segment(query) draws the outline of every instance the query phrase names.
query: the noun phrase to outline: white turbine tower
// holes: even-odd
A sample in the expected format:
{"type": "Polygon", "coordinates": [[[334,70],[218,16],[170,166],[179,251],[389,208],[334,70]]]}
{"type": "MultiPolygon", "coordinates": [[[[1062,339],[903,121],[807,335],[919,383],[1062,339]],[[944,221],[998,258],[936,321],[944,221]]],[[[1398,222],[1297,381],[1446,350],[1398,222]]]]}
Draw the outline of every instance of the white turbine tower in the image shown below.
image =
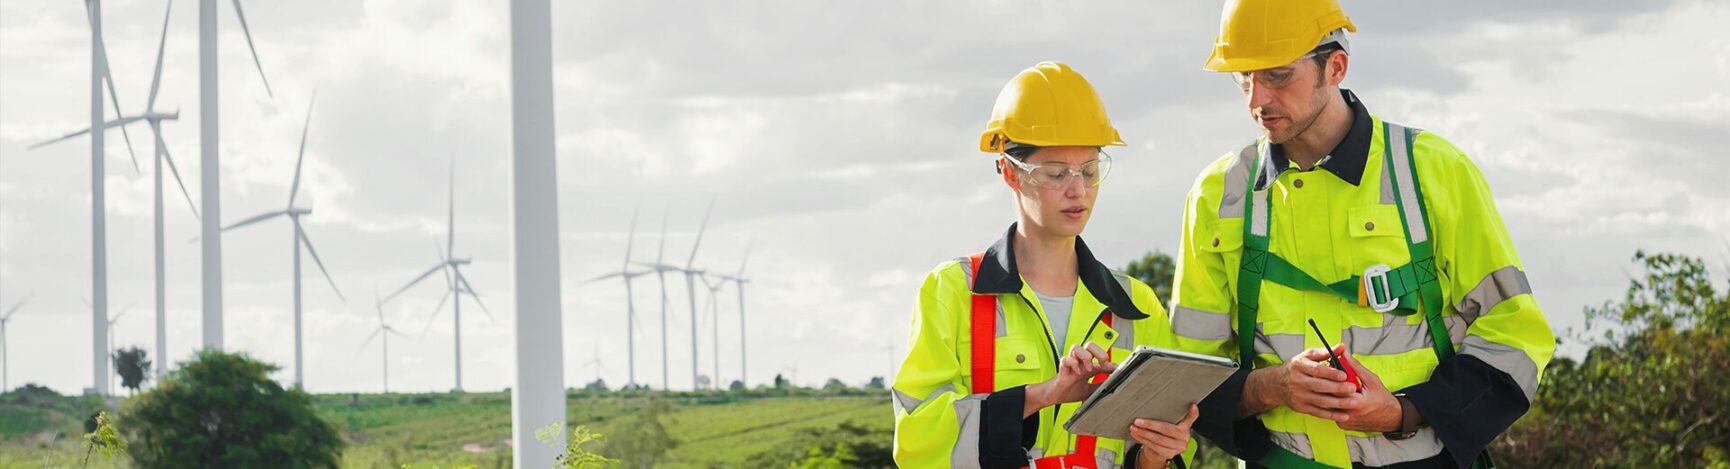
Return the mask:
{"type": "MultiPolygon", "coordinates": [[[[224,347],[222,307],[222,271],[219,142],[219,123],[217,55],[217,0],[200,0],[199,14],[200,148],[201,163],[200,170],[201,204],[206,214],[201,221],[202,323],[203,347],[220,350],[224,347]]],[[[263,71],[239,0],[231,1],[253,58],[268,95],[274,97],[263,71]]]]}
{"type": "Polygon", "coordinates": [[[511,132],[512,142],[511,173],[511,250],[516,313],[515,330],[515,381],[512,391],[512,426],[515,468],[544,467],[554,465],[559,449],[567,445],[560,431],[543,444],[536,441],[536,429],[551,424],[566,426],[567,411],[563,363],[558,194],[551,10],[551,0],[511,0],[510,5],[511,132]]]}
{"type": "MultiPolygon", "coordinates": [[[[172,8],[171,0],[166,11],[148,102],[143,114],[123,117],[103,123],[103,128],[120,127],[124,133],[125,126],[140,121],[146,122],[153,132],[155,145],[154,174],[154,219],[156,338],[156,364],[154,375],[159,382],[169,363],[166,357],[165,269],[163,203],[163,166],[165,162],[188,203],[195,218],[199,215],[165,143],[161,133],[161,120],[178,120],[178,112],[170,113],[156,112],[154,105],[160,89],[167,28],[172,8]]],[[[36,144],[29,148],[34,148],[79,136],[89,132],[87,128],[56,139],[36,144]]]]}
{"type": "Polygon", "coordinates": [[[375,308],[379,324],[378,328],[361,344],[359,348],[365,348],[374,338],[381,339],[382,349],[381,353],[383,392],[388,394],[388,366],[389,360],[388,343],[390,335],[405,336],[389,325],[385,320],[382,301],[375,290],[374,294],[375,300],[375,308]]]}
{"type": "MultiPolygon", "coordinates": [[[[696,304],[695,278],[705,273],[701,270],[694,268],[693,263],[714,204],[713,200],[709,205],[699,229],[691,254],[685,265],[681,266],[668,264],[659,258],[653,263],[638,263],[639,266],[646,267],[656,272],[657,276],[661,278],[663,302],[666,296],[664,274],[668,272],[680,273],[685,274],[691,314],[691,337],[693,390],[698,388],[698,378],[699,368],[697,334],[697,324],[698,318],[696,304]]],[[[665,238],[664,227],[663,232],[663,253],[665,238]]],[[[663,314],[663,324],[667,323],[663,314]]]]}
{"type": "Polygon", "coordinates": [[[387,303],[436,272],[444,272],[447,282],[446,289],[422,333],[430,329],[432,322],[442,310],[446,300],[452,303],[455,352],[455,391],[462,391],[462,387],[461,296],[465,294],[471,297],[487,316],[489,320],[493,319],[477,292],[471,286],[461,270],[461,266],[472,263],[470,258],[455,258],[454,253],[454,153],[451,158],[450,190],[449,203],[447,210],[447,241],[443,251],[439,252],[440,261],[396,291],[386,297],[383,301],[387,303]]]}
{"type": "Polygon", "coordinates": [[[702,275],[700,278],[708,292],[707,305],[710,314],[712,335],[711,343],[712,347],[712,382],[716,389],[722,389],[723,380],[719,374],[719,327],[717,298],[719,290],[725,286],[726,280],[719,278],[711,279],[711,275],[702,275]]]}
{"type": "MultiPolygon", "coordinates": [[[[121,309],[119,313],[107,319],[106,326],[108,336],[107,339],[109,347],[105,355],[109,365],[109,372],[112,378],[118,378],[118,371],[113,354],[118,347],[118,345],[114,338],[115,324],[133,308],[130,304],[121,309]]],[[[105,390],[109,395],[113,395],[113,382],[118,380],[109,380],[109,388],[105,390]]]]}
{"type": "MultiPolygon", "coordinates": [[[[101,31],[101,10],[99,0],[86,0],[87,18],[91,32],[91,111],[90,126],[83,131],[30,147],[32,148],[86,133],[91,134],[92,277],[92,296],[95,300],[92,306],[92,393],[104,393],[108,388],[108,367],[103,355],[107,349],[107,283],[105,201],[105,147],[104,132],[89,129],[107,129],[104,120],[103,90],[105,83],[118,115],[120,108],[109,67],[101,31]]],[[[121,128],[128,142],[128,150],[131,155],[130,138],[121,128]]],[[[135,154],[132,154],[135,170],[139,169],[135,154]]]]}
{"type": "Polygon", "coordinates": [[[624,282],[627,298],[628,380],[625,386],[632,386],[636,384],[635,371],[636,358],[635,351],[635,336],[638,329],[632,284],[632,279],[655,272],[651,270],[634,271],[630,270],[630,259],[634,245],[634,235],[641,208],[639,204],[633,215],[623,264],[618,272],[610,273],[592,278],[584,283],[592,283],[613,278],[621,278],[624,282]]]}
{"type": "Polygon", "coordinates": [[[716,274],[717,278],[721,279],[720,283],[731,282],[735,284],[738,297],[740,345],[741,367],[740,382],[748,387],[746,357],[746,331],[744,285],[752,281],[742,275],[754,245],[754,241],[747,243],[747,248],[740,264],[738,271],[731,275],[723,274],[716,274]]]}
{"type": "Polygon", "coordinates": [[[295,357],[295,386],[303,388],[304,380],[303,339],[302,328],[301,247],[305,248],[340,300],[346,303],[346,299],[342,294],[317,253],[302,225],[301,218],[313,212],[310,208],[297,207],[295,204],[300,182],[308,131],[312,114],[312,105],[316,98],[316,91],[310,100],[301,138],[300,146],[288,201],[285,208],[260,214],[223,228],[222,231],[228,231],[282,216],[288,216],[293,230],[293,302],[295,357]]]}
{"type": "Polygon", "coordinates": [[[0,314],[0,392],[5,392],[10,390],[8,376],[10,370],[8,344],[6,336],[7,325],[12,318],[24,304],[26,304],[32,295],[26,295],[25,297],[6,310],[3,314],[0,314]]]}

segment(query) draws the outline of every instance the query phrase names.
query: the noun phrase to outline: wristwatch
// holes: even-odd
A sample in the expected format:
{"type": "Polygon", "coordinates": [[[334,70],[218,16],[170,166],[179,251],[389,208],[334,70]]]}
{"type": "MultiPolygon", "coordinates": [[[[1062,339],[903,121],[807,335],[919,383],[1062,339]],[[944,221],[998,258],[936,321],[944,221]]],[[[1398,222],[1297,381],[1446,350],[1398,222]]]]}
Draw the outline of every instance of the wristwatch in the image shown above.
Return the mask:
{"type": "Polygon", "coordinates": [[[1401,424],[1398,430],[1394,432],[1386,432],[1382,434],[1388,439],[1396,441],[1408,439],[1416,435],[1418,428],[1418,423],[1420,416],[1414,405],[1410,402],[1405,393],[1395,393],[1394,396],[1400,405],[1401,413],[1401,424]]]}

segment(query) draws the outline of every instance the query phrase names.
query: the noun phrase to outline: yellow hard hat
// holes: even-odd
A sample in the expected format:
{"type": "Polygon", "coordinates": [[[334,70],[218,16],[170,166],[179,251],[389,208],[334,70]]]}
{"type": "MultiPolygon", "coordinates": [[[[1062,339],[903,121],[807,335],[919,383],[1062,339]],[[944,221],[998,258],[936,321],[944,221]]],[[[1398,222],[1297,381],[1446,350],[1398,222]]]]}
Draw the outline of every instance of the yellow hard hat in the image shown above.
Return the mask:
{"type": "Polygon", "coordinates": [[[1227,0],[1222,11],[1219,34],[1215,39],[1213,52],[1203,69],[1218,72],[1241,72],[1283,67],[1317,47],[1324,37],[1342,28],[1355,33],[1357,28],[1344,13],[1336,0],[1227,0]]]}
{"type": "Polygon", "coordinates": [[[981,137],[980,150],[989,153],[1002,153],[1010,142],[1035,146],[1089,146],[1124,145],[1118,132],[1111,124],[1101,100],[1093,88],[1082,75],[1063,63],[1046,61],[1022,71],[1005,85],[996,100],[991,119],[981,137]]]}

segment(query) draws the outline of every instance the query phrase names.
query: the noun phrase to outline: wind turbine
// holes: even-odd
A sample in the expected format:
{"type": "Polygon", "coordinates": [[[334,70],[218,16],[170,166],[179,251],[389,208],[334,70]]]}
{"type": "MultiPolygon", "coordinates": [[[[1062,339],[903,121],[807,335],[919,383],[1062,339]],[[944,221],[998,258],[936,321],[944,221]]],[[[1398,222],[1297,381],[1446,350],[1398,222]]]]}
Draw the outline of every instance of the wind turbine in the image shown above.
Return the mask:
{"type": "MultiPolygon", "coordinates": [[[[217,6],[218,0],[199,0],[200,149],[201,163],[200,169],[201,205],[205,210],[200,232],[202,285],[203,347],[221,350],[224,346],[222,307],[222,269],[220,185],[218,79],[217,6]]],[[[231,0],[252,56],[268,95],[274,97],[258,56],[239,0],[231,0]]]]}
{"type": "Polygon", "coordinates": [[[6,337],[6,327],[11,319],[26,302],[30,299],[31,295],[26,295],[25,297],[6,310],[4,314],[0,314],[0,392],[5,392],[10,390],[9,383],[7,376],[10,370],[9,363],[10,354],[7,350],[8,343],[6,337]]]}
{"type": "MultiPolygon", "coordinates": [[[[86,0],[87,18],[91,32],[91,115],[89,128],[55,140],[61,140],[88,132],[91,136],[92,277],[92,295],[95,299],[92,309],[92,392],[100,393],[110,388],[104,354],[107,349],[107,290],[105,200],[105,149],[104,132],[89,129],[106,129],[104,122],[103,87],[106,82],[110,98],[119,114],[119,106],[109,70],[105,46],[101,32],[101,12],[99,0],[86,0]]],[[[130,139],[122,127],[131,153],[130,139]]],[[[138,168],[135,154],[133,154],[134,167],[138,168]]]]}
{"type": "Polygon", "coordinates": [[[635,334],[637,327],[632,282],[633,278],[655,272],[650,270],[633,271],[629,269],[631,256],[634,244],[634,235],[641,206],[640,202],[633,214],[630,232],[627,243],[624,262],[619,271],[595,277],[583,283],[591,283],[612,278],[623,278],[627,295],[627,304],[628,324],[627,328],[628,346],[628,376],[627,387],[635,385],[635,334]]]}
{"type": "MultiPolygon", "coordinates": [[[[685,274],[692,321],[691,326],[691,337],[693,388],[697,388],[699,363],[698,359],[697,328],[697,318],[695,283],[696,276],[702,275],[704,271],[694,268],[694,259],[700,244],[710,214],[714,205],[712,200],[701,224],[690,256],[685,266],[669,265],[659,258],[653,263],[638,263],[638,265],[649,268],[655,271],[662,281],[663,301],[665,301],[665,292],[664,273],[669,272],[685,274]]],[[[664,221],[662,250],[664,255],[665,225],[664,221]]],[[[665,316],[662,323],[665,324],[665,316]]]]}
{"type": "Polygon", "coordinates": [[[754,241],[747,243],[747,248],[740,264],[738,271],[731,275],[717,273],[716,277],[720,278],[722,283],[729,281],[735,283],[738,296],[740,327],[741,376],[740,381],[748,386],[746,359],[745,307],[744,286],[751,281],[742,275],[754,245],[754,241]]]}
{"type": "Polygon", "coordinates": [[[405,336],[386,323],[383,310],[383,301],[379,299],[376,288],[374,292],[375,300],[375,308],[379,322],[378,328],[359,346],[364,349],[375,338],[382,339],[382,362],[383,392],[388,394],[388,346],[389,336],[394,334],[400,337],[405,336]]]}
{"type": "Polygon", "coordinates": [[[718,291],[725,286],[725,280],[720,278],[712,281],[710,275],[702,275],[701,279],[708,292],[708,308],[711,316],[712,342],[712,382],[716,389],[721,389],[722,380],[719,374],[719,327],[717,297],[718,291]]]}
{"type": "MultiPolygon", "coordinates": [[[[155,145],[154,174],[154,227],[156,335],[156,353],[158,358],[154,372],[155,379],[160,380],[169,364],[166,356],[165,269],[163,203],[163,165],[165,161],[184,195],[195,218],[200,216],[173,161],[161,132],[161,120],[178,120],[178,111],[171,113],[156,112],[154,106],[160,88],[167,29],[173,2],[169,0],[166,13],[147,104],[144,114],[123,117],[104,123],[103,128],[120,127],[124,133],[125,126],[140,121],[146,122],[153,132],[155,145]]],[[[88,133],[91,129],[84,129],[59,138],[33,145],[31,149],[88,133]]]]}
{"type": "Polygon", "coordinates": [[[450,190],[447,212],[447,242],[443,251],[439,253],[440,261],[383,300],[387,303],[434,273],[443,271],[447,280],[447,287],[428,322],[428,330],[447,300],[451,301],[453,314],[455,353],[455,391],[462,391],[461,332],[460,297],[465,294],[471,297],[487,316],[489,320],[494,319],[476,291],[472,287],[461,271],[461,266],[472,263],[471,258],[455,258],[454,253],[454,153],[451,157],[450,190]]]}
{"type": "Polygon", "coordinates": [[[597,342],[595,345],[594,355],[590,361],[585,363],[577,370],[580,372],[592,367],[595,369],[595,382],[600,382],[602,378],[602,373],[607,371],[601,359],[599,343],[597,342]]]}
{"type": "Polygon", "coordinates": [[[288,202],[284,209],[263,213],[223,228],[222,231],[228,231],[282,216],[288,216],[293,230],[293,285],[294,307],[295,385],[300,388],[304,382],[303,342],[302,327],[301,248],[304,246],[341,301],[347,302],[322,262],[301,223],[301,217],[308,215],[312,212],[311,208],[297,207],[295,204],[301,177],[301,172],[312,111],[312,106],[316,96],[316,91],[309,103],[288,202]]]}
{"type": "MultiPolygon", "coordinates": [[[[111,375],[118,376],[118,371],[113,357],[115,349],[117,349],[117,343],[114,338],[115,324],[133,308],[130,304],[121,309],[119,313],[107,319],[106,322],[107,337],[109,348],[105,356],[109,364],[109,371],[111,375]]],[[[110,381],[106,390],[111,396],[113,393],[113,381],[110,381]]]]}

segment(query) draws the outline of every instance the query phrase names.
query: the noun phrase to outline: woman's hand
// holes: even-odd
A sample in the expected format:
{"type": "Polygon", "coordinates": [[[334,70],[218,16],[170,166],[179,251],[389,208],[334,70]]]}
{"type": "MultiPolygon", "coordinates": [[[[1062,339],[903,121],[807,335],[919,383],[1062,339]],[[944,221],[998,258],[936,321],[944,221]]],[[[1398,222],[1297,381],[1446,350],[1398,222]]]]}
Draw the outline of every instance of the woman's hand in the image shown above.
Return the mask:
{"type": "Polygon", "coordinates": [[[1146,419],[1137,419],[1133,421],[1130,430],[1130,436],[1136,442],[1142,445],[1137,467],[1165,467],[1167,462],[1181,454],[1186,450],[1190,437],[1190,428],[1199,415],[1199,408],[1192,403],[1186,416],[1177,423],[1170,423],[1146,419]]]}
{"type": "Polygon", "coordinates": [[[1057,404],[1081,401],[1090,395],[1099,385],[1088,382],[1091,378],[1100,373],[1111,373],[1117,369],[1117,365],[1111,361],[1106,352],[1093,342],[1073,347],[1068,354],[1060,360],[1057,376],[1051,380],[1028,386],[1024,408],[1024,418],[1038,412],[1041,409],[1057,404]]]}

